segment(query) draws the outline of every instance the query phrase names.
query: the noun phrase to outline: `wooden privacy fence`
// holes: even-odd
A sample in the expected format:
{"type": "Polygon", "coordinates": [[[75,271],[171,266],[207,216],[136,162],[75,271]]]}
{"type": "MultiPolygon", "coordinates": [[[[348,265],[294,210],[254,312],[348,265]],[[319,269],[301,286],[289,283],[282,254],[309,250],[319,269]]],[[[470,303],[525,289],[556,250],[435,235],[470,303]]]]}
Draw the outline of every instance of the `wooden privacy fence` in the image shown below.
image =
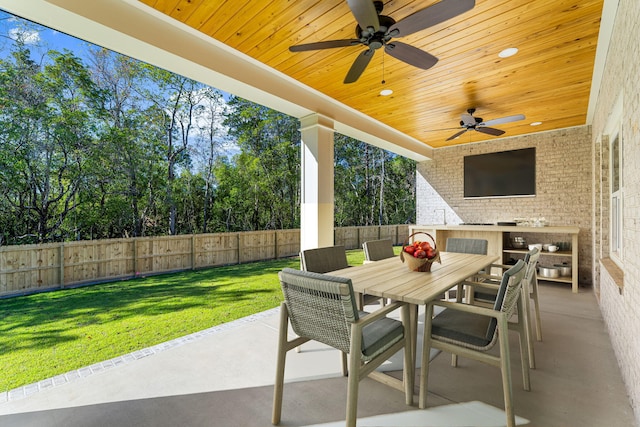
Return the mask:
{"type": "MultiPolygon", "coordinates": [[[[143,275],[164,273],[296,256],[300,249],[300,229],[244,232],[97,240],[44,244],[0,247],[0,296],[22,294],[51,289],[69,287],[89,283],[131,278],[143,275]]],[[[348,249],[360,248],[363,242],[388,237],[396,244],[402,244],[408,235],[409,224],[383,226],[351,227],[338,228],[334,230],[335,245],[343,245],[348,249]]]]}

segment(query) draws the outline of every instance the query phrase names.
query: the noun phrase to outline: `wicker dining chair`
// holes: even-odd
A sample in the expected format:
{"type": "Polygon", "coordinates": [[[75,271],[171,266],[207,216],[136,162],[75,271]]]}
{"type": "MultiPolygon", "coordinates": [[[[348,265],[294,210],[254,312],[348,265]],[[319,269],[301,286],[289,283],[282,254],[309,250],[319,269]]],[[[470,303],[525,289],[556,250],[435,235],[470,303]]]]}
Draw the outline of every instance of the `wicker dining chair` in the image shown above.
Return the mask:
{"type": "MultiPolygon", "coordinates": [[[[347,259],[345,246],[340,245],[325,247],[303,250],[300,254],[301,264],[302,270],[320,273],[326,273],[342,269],[349,267],[347,259]]],[[[358,302],[358,307],[362,308],[367,305],[378,301],[382,307],[385,303],[384,299],[370,295],[359,295],[358,302]]]]}
{"type": "Polygon", "coordinates": [[[365,262],[372,262],[394,257],[395,255],[393,248],[393,242],[389,239],[382,239],[376,240],[367,241],[362,244],[365,257],[365,262]]]}
{"type": "MultiPolygon", "coordinates": [[[[535,356],[533,339],[534,327],[532,319],[535,319],[535,329],[537,340],[541,341],[542,337],[541,324],[541,319],[539,307],[537,273],[537,264],[540,254],[539,249],[534,248],[525,254],[524,261],[526,264],[526,271],[522,286],[522,291],[525,298],[523,301],[523,307],[527,329],[527,337],[530,367],[535,370],[535,356]],[[531,315],[531,311],[530,300],[533,300],[534,304],[533,310],[534,316],[531,315]]],[[[492,305],[497,292],[485,289],[471,292],[473,296],[469,303],[478,304],[492,305]]],[[[492,282],[498,285],[502,279],[501,275],[491,274],[493,275],[481,274],[476,278],[482,282],[492,282]]],[[[503,271],[509,269],[513,265],[492,264],[491,267],[494,271],[497,269],[503,271]]],[[[475,289],[474,282],[465,282],[465,286],[469,286],[475,289]]]]}
{"type": "MultiPolygon", "coordinates": [[[[363,249],[365,257],[364,263],[369,263],[385,259],[391,258],[396,256],[393,249],[393,242],[389,239],[381,239],[379,240],[367,241],[363,243],[363,249]]],[[[375,300],[375,297],[368,295],[364,295],[362,302],[363,306],[375,300]]],[[[387,302],[387,298],[380,298],[380,303],[383,307],[387,302]]]]}
{"type": "MultiPolygon", "coordinates": [[[[510,328],[516,330],[519,335],[522,364],[523,385],[525,390],[530,390],[529,366],[524,317],[518,314],[516,322],[508,322],[513,314],[523,312],[521,287],[526,271],[526,264],[520,259],[516,264],[504,273],[497,291],[497,296],[492,308],[462,303],[437,300],[430,302],[426,306],[422,364],[420,387],[420,408],[426,407],[426,395],[428,387],[428,361],[426,357],[432,348],[469,358],[498,367],[501,371],[507,427],[515,427],[515,417],[513,409],[508,334],[510,328]],[[434,307],[442,307],[446,309],[433,318],[434,307]],[[488,353],[496,344],[499,348],[498,355],[488,353]]],[[[477,285],[480,286],[495,287],[490,283],[477,285]]]]}
{"type": "Polygon", "coordinates": [[[346,268],[349,267],[347,259],[345,247],[341,245],[334,246],[324,247],[319,248],[309,249],[301,251],[300,256],[302,270],[320,273],[325,273],[346,268]]]}
{"type": "Polygon", "coordinates": [[[352,284],[350,279],[285,268],[278,274],[285,299],[281,304],[278,351],[272,420],[273,425],[278,425],[281,419],[285,363],[287,352],[310,340],[317,341],[342,351],[343,373],[348,376],[346,419],[346,427],[356,427],[359,381],[400,350],[404,348],[404,386],[407,406],[413,404],[413,381],[414,376],[409,328],[409,309],[405,303],[394,302],[372,313],[357,311],[352,284]],[[401,307],[402,322],[386,317],[387,314],[401,307]],[[288,335],[289,323],[298,337],[289,341],[288,335]],[[349,357],[348,370],[345,371],[347,353],[349,357]]]}
{"type": "MultiPolygon", "coordinates": [[[[488,241],[484,239],[456,238],[447,238],[446,243],[445,251],[450,252],[474,254],[486,255],[488,250],[488,241]]],[[[456,302],[462,302],[463,294],[464,287],[462,282],[454,287],[456,290],[456,302]]],[[[450,299],[451,290],[445,292],[445,299],[450,299]]]]}

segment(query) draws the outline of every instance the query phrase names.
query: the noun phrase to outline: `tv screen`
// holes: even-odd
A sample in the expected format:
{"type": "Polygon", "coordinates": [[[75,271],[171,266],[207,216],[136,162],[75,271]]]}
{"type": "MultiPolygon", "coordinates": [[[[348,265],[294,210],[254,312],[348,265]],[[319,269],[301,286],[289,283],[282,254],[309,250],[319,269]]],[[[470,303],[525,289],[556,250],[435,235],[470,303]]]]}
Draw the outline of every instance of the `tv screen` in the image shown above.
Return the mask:
{"type": "Polygon", "coordinates": [[[536,163],[535,148],[522,149],[499,152],[468,156],[464,156],[464,198],[495,197],[515,197],[534,196],[536,185],[536,163]]]}

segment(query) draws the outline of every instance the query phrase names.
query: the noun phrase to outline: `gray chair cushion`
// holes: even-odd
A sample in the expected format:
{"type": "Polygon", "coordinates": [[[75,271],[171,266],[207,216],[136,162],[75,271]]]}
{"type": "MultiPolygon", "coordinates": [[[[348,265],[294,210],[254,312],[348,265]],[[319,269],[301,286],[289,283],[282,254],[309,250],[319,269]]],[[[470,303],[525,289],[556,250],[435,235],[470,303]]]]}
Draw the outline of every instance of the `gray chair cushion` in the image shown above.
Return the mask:
{"type": "Polygon", "coordinates": [[[432,328],[432,335],[449,339],[454,341],[466,343],[478,347],[484,347],[490,344],[492,337],[487,339],[487,335],[491,318],[475,314],[445,309],[433,319],[432,328]]]}
{"type": "MultiPolygon", "coordinates": [[[[362,351],[365,356],[371,357],[375,355],[382,349],[386,348],[404,338],[404,329],[402,323],[397,320],[389,318],[383,318],[363,327],[363,338],[362,351]]],[[[360,311],[358,316],[361,318],[365,317],[368,313],[360,311]]]]}

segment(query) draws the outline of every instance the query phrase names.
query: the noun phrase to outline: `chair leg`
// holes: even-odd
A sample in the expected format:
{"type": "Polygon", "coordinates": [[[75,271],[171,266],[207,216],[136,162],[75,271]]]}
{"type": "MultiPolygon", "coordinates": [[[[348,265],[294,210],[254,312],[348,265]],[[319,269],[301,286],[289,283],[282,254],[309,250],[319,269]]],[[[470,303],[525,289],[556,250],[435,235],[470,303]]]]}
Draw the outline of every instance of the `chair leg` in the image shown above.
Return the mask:
{"type": "Polygon", "coordinates": [[[505,407],[505,411],[507,419],[507,427],[515,427],[515,415],[513,410],[512,401],[511,375],[510,370],[510,361],[508,337],[508,326],[506,318],[503,317],[498,320],[498,328],[500,352],[500,365],[501,369],[503,390],[505,407]]]}
{"type": "Polygon", "coordinates": [[[341,352],[342,366],[342,372],[344,377],[348,376],[348,371],[349,373],[348,367],[348,363],[347,354],[343,352],[341,352]]]}
{"type": "Polygon", "coordinates": [[[532,291],[529,298],[533,299],[534,305],[535,321],[536,337],[537,341],[542,341],[541,320],[540,314],[539,297],[538,291],[539,287],[536,272],[531,281],[531,285],[532,291]]]}
{"type": "Polygon", "coordinates": [[[540,314],[539,303],[537,294],[534,294],[536,295],[532,297],[534,302],[535,324],[536,333],[536,337],[537,341],[542,341],[541,320],[540,314]]]}
{"type": "Polygon", "coordinates": [[[413,355],[411,350],[412,346],[411,328],[411,317],[409,305],[405,305],[402,309],[401,314],[405,332],[404,340],[405,342],[404,353],[403,380],[405,389],[406,405],[413,406],[413,394],[415,374],[414,370],[415,364],[413,360],[413,355]]]}
{"type": "Polygon", "coordinates": [[[349,359],[349,370],[347,394],[346,421],[346,427],[356,427],[357,417],[358,390],[359,388],[361,360],[359,356],[361,350],[362,337],[360,333],[353,333],[355,328],[352,328],[352,336],[349,359]]]}
{"type": "Polygon", "coordinates": [[[518,323],[523,325],[523,328],[519,334],[524,334],[527,342],[526,349],[521,349],[521,351],[526,351],[528,354],[528,364],[531,369],[535,369],[535,360],[534,345],[531,324],[531,310],[529,298],[530,291],[529,287],[526,283],[522,285],[521,293],[521,297],[518,303],[518,323]]]}
{"type": "Polygon", "coordinates": [[[537,277],[534,273],[534,277],[532,279],[532,290],[531,297],[534,302],[535,323],[536,333],[536,337],[538,341],[542,341],[541,321],[539,304],[538,285],[537,277]]]}
{"type": "Polygon", "coordinates": [[[287,350],[286,349],[288,325],[288,312],[286,306],[286,304],[282,303],[280,309],[280,324],[278,344],[277,364],[276,369],[276,376],[274,388],[273,406],[272,415],[272,425],[279,425],[281,418],[284,378],[284,374],[287,350]]]}
{"type": "Polygon", "coordinates": [[[433,313],[433,305],[427,303],[425,314],[425,320],[421,361],[421,369],[419,389],[419,408],[422,409],[426,408],[426,403],[428,388],[429,359],[429,355],[431,348],[431,333],[433,313]]]}
{"type": "Polygon", "coordinates": [[[529,369],[534,363],[529,358],[533,350],[532,346],[533,344],[528,323],[528,316],[529,312],[527,308],[524,307],[523,299],[526,301],[526,295],[525,298],[520,298],[517,302],[518,318],[517,324],[515,326],[517,329],[520,347],[523,382],[523,386],[526,391],[530,391],[530,376],[529,369]],[[526,315],[521,316],[522,311],[526,315]]]}

